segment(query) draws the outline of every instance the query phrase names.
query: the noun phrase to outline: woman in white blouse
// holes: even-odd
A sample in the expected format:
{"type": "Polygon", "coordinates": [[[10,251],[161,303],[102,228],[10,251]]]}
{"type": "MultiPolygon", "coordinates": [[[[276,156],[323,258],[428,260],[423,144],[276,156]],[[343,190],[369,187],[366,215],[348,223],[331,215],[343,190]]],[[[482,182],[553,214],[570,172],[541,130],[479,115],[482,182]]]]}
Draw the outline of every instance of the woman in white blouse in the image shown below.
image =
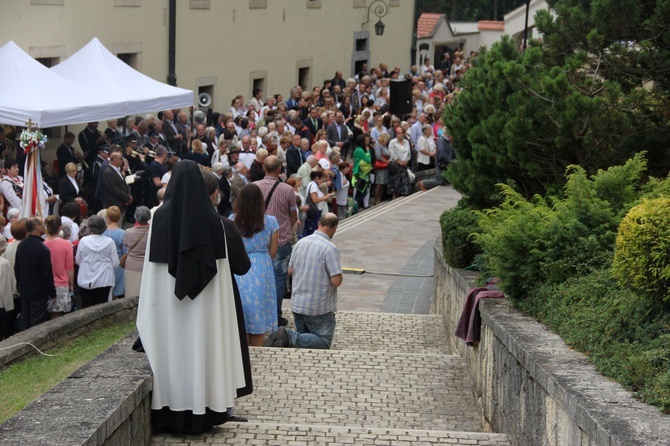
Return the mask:
{"type": "Polygon", "coordinates": [[[418,139],[416,148],[417,152],[417,161],[419,166],[419,170],[424,170],[429,168],[432,159],[436,153],[436,145],[433,136],[433,128],[429,125],[424,125],[422,128],[422,136],[418,139]]]}
{"type": "Polygon", "coordinates": [[[411,158],[411,150],[409,141],[405,137],[402,127],[396,127],[396,137],[389,142],[389,152],[390,156],[389,171],[389,183],[388,187],[393,199],[399,196],[407,196],[411,194],[412,190],[412,185],[409,178],[408,171],[409,165],[411,158]]]}

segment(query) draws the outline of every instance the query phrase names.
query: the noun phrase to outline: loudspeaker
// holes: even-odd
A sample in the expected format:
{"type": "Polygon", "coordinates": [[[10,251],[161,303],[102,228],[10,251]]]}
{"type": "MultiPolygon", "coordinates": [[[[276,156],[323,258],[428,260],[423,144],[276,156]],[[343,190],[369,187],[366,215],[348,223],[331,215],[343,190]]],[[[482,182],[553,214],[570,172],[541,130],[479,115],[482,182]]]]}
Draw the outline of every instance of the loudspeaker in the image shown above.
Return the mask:
{"type": "Polygon", "coordinates": [[[412,85],[410,81],[405,79],[400,80],[392,79],[390,82],[390,109],[391,113],[401,118],[404,115],[412,113],[412,85]]]}

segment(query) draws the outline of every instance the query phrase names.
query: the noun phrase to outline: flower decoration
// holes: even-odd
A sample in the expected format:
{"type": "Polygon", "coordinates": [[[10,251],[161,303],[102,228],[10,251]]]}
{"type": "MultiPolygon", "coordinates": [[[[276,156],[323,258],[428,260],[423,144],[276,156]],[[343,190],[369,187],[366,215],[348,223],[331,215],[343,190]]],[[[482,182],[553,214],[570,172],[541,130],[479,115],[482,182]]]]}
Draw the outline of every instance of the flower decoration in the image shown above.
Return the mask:
{"type": "Polygon", "coordinates": [[[32,122],[28,121],[28,127],[22,131],[19,139],[20,141],[20,145],[26,155],[27,154],[39,150],[43,149],[47,141],[47,137],[43,134],[41,130],[33,127],[32,122]]]}

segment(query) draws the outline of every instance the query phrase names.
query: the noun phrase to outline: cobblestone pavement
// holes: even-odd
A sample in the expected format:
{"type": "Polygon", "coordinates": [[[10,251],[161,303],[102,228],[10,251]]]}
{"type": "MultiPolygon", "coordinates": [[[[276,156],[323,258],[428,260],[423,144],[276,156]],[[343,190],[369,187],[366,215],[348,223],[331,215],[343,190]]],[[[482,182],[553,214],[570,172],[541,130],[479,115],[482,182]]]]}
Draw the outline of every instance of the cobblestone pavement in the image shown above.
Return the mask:
{"type": "MultiPolygon", "coordinates": [[[[343,267],[366,268],[364,275],[347,274],[338,292],[337,326],[331,350],[251,348],[254,383],[254,393],[236,401],[236,414],[248,418],[249,423],[227,423],[202,436],[154,436],[152,446],[184,445],[199,446],[231,444],[254,445],[409,445],[471,445],[510,446],[506,435],[481,432],[481,409],[473,394],[471,382],[463,359],[450,355],[440,315],[428,315],[434,290],[432,246],[439,231],[438,217],[445,210],[455,205],[460,196],[449,187],[442,187],[384,204],[342,222],[334,239],[340,251],[343,267]]],[[[284,313],[293,327],[289,300],[284,300],[284,313]]]]}
{"type": "MultiPolygon", "coordinates": [[[[442,318],[437,315],[422,315],[341,311],[336,314],[336,329],[331,349],[338,350],[382,351],[400,353],[449,354],[449,347],[445,337],[441,335],[443,331],[442,318]]],[[[288,328],[294,328],[292,313],[285,310],[284,315],[289,321],[288,328]]]]}

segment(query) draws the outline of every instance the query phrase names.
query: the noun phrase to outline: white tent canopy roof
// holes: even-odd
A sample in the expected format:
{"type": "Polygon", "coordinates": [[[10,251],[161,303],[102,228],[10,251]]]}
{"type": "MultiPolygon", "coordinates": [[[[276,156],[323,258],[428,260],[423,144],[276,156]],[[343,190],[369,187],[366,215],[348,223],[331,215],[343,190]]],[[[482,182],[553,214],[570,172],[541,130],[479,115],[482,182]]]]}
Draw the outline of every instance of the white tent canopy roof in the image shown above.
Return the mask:
{"type": "Polygon", "coordinates": [[[87,45],[61,63],[51,68],[52,71],[77,84],[92,90],[102,89],[116,98],[125,102],[125,111],[118,116],[126,116],[155,111],[193,106],[193,91],[175,87],[157,81],[135,70],[110,52],[105,47],[97,38],[93,38],[87,45]]]}
{"type": "Polygon", "coordinates": [[[124,105],[122,101],[105,95],[94,89],[89,89],[65,79],[50,70],[35,60],[14,43],[10,41],[0,49],[0,123],[24,127],[29,119],[37,126],[43,128],[110,119],[124,115],[124,105]]]}

